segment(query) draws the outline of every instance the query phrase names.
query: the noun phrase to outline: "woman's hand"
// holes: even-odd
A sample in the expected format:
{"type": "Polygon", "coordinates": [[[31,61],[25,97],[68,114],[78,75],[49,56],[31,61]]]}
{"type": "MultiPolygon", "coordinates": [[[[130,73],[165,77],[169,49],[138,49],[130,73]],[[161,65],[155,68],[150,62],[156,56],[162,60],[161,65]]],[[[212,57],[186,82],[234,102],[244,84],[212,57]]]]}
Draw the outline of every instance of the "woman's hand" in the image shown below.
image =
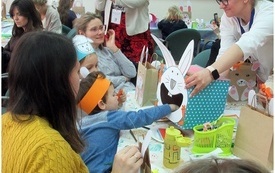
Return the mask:
{"type": "Polygon", "coordinates": [[[113,165],[112,169],[112,173],[137,173],[139,169],[143,162],[143,159],[141,154],[137,146],[127,146],[118,152],[115,156],[113,165]]]}
{"type": "Polygon", "coordinates": [[[210,84],[213,79],[211,73],[208,69],[205,68],[205,69],[199,71],[192,74],[185,79],[186,87],[188,89],[192,87],[193,86],[195,86],[194,90],[191,92],[190,97],[194,96],[202,90],[208,85],[210,84]]]}
{"type": "Polygon", "coordinates": [[[118,51],[120,49],[116,46],[115,41],[115,31],[113,29],[109,29],[107,33],[108,37],[105,37],[105,43],[106,47],[107,47],[114,53],[118,51]]]}

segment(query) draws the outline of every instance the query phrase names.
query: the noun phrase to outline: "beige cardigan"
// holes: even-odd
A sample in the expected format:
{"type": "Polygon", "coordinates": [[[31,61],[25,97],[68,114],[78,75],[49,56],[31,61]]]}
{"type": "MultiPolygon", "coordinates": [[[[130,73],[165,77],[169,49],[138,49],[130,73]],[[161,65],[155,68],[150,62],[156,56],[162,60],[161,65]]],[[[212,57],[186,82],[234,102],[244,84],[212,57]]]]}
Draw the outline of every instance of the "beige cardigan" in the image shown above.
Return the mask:
{"type": "MultiPolygon", "coordinates": [[[[149,1],[147,0],[115,0],[115,5],[117,5],[121,6],[125,8],[126,22],[126,33],[130,36],[132,36],[147,31],[149,27],[149,21],[150,23],[149,16],[149,11],[148,7],[149,5],[149,1]]],[[[100,11],[104,11],[105,9],[105,21],[109,21],[110,16],[111,12],[111,5],[112,1],[110,0],[96,0],[95,4],[95,8],[100,11]]],[[[105,24],[108,26],[107,22],[105,24]]]]}

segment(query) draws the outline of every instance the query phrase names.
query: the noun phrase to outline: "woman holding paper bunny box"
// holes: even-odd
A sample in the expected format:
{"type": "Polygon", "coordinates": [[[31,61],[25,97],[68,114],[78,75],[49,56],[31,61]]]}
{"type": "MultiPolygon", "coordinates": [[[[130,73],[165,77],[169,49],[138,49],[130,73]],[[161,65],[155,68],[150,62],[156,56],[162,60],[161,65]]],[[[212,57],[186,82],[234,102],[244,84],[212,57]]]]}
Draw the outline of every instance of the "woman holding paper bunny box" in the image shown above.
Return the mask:
{"type": "Polygon", "coordinates": [[[225,13],[221,19],[220,31],[221,39],[221,47],[215,63],[205,69],[190,75],[186,80],[187,88],[195,87],[190,96],[193,96],[210,84],[212,80],[218,79],[221,74],[225,75],[232,66],[238,62],[248,59],[254,63],[258,61],[259,65],[257,72],[257,84],[265,83],[273,68],[273,2],[265,0],[245,0],[241,1],[231,0],[216,0],[225,13]]]}

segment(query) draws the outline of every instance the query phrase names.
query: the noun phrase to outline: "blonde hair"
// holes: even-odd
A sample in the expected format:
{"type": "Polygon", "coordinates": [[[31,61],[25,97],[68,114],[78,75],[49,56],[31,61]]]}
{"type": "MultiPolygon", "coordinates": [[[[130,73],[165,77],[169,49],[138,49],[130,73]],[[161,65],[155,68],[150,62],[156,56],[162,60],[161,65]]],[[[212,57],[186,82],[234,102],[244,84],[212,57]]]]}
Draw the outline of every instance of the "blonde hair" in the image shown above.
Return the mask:
{"type": "Polygon", "coordinates": [[[183,14],[179,7],[175,5],[173,6],[172,6],[168,9],[168,13],[166,19],[169,20],[182,20],[183,18],[183,14]]]}

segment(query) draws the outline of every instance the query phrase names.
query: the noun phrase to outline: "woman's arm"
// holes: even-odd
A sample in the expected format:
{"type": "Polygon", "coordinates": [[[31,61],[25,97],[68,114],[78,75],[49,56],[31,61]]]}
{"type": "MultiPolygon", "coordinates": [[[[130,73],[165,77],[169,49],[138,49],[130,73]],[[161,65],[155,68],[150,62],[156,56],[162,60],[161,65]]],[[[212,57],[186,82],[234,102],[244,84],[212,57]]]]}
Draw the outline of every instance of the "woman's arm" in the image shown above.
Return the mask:
{"type": "MultiPolygon", "coordinates": [[[[211,65],[214,68],[218,70],[219,74],[220,74],[231,68],[234,64],[242,60],[243,58],[243,53],[239,46],[237,44],[233,44],[217,61],[211,65]]],[[[213,79],[211,72],[207,69],[204,69],[202,70],[190,75],[185,81],[186,83],[186,88],[190,88],[193,86],[195,86],[194,90],[192,91],[190,95],[191,97],[195,95],[203,89],[208,85],[210,84],[210,83],[213,79]]]]}

